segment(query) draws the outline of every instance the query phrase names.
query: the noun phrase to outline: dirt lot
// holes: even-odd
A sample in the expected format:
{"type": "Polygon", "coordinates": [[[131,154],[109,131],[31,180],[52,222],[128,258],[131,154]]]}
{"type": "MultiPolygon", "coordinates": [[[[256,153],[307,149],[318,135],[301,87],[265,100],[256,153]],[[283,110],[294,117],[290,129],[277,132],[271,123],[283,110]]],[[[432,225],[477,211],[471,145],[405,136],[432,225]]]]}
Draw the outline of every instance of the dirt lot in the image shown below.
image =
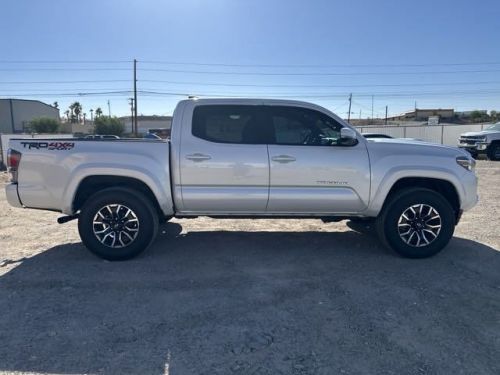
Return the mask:
{"type": "MultiPolygon", "coordinates": [[[[0,192],[0,373],[205,374],[500,374],[500,233],[498,221],[500,206],[500,163],[482,161],[478,163],[481,203],[464,216],[450,245],[433,259],[405,260],[381,247],[373,234],[362,234],[343,223],[324,224],[317,220],[179,220],[166,224],[154,246],[140,258],[129,262],[111,263],[98,259],[85,250],[79,241],[75,221],[64,225],[56,224],[57,213],[10,208],[0,192]]],[[[3,173],[1,185],[7,180],[3,173]]]]}

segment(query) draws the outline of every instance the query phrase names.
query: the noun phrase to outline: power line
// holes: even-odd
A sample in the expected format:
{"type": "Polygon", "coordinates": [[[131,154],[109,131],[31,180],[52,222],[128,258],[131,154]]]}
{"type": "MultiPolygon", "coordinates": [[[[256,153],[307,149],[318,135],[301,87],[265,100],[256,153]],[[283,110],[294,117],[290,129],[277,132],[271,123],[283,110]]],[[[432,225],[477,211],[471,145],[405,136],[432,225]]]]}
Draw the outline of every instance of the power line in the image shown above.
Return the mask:
{"type": "MultiPolygon", "coordinates": [[[[251,64],[238,64],[203,62],[197,62],[158,60],[138,60],[139,63],[147,64],[170,65],[212,66],[227,67],[251,67],[274,68],[335,68],[354,68],[375,67],[379,68],[386,67],[390,68],[397,67],[427,67],[450,66],[485,66],[500,65],[500,61],[495,61],[463,62],[459,63],[455,62],[435,63],[422,63],[402,64],[398,63],[390,64],[324,64],[261,64],[257,63],[251,64]]],[[[0,60],[0,64],[127,64],[131,63],[134,59],[98,60],[73,60],[69,59],[65,60],[62,59],[58,60],[0,60]]]]}
{"type": "Polygon", "coordinates": [[[140,60],[139,63],[150,64],[179,65],[204,66],[233,67],[252,67],[275,68],[331,68],[336,67],[340,68],[363,67],[409,67],[454,66],[475,66],[500,65],[500,62],[484,62],[452,63],[433,63],[411,64],[238,64],[216,63],[185,62],[175,61],[149,60],[140,60]]]}
{"type": "MultiPolygon", "coordinates": [[[[496,84],[500,84],[500,81],[453,82],[429,83],[410,83],[388,84],[350,84],[340,85],[318,84],[272,84],[268,85],[254,84],[227,83],[205,82],[181,81],[158,80],[147,79],[142,79],[137,82],[162,83],[181,85],[211,86],[228,87],[251,87],[274,88],[342,88],[365,87],[398,87],[413,86],[417,87],[432,86],[452,86],[475,85],[496,84]]],[[[129,82],[129,79],[114,79],[112,80],[70,80],[48,81],[0,81],[0,84],[63,84],[86,83],[102,83],[125,82],[129,82]]]]}
{"type": "Polygon", "coordinates": [[[80,90],[83,92],[90,90],[91,91],[101,90],[112,91],[126,91],[130,89],[128,87],[124,88],[110,87],[112,88],[91,88],[88,87],[84,88],[73,88],[69,89],[69,88],[64,89],[60,88],[47,88],[41,89],[35,88],[23,89],[25,90],[15,88],[11,89],[4,89],[0,92],[22,92],[20,93],[27,92],[79,92],[80,90]]]}
{"type": "Polygon", "coordinates": [[[305,85],[301,84],[300,85],[290,84],[274,84],[270,85],[250,84],[227,83],[205,82],[190,82],[144,79],[139,82],[163,83],[183,85],[211,86],[230,87],[252,87],[275,88],[341,88],[364,87],[393,87],[416,86],[439,86],[452,85],[450,86],[461,85],[500,84],[500,81],[488,81],[468,82],[432,83],[412,83],[390,84],[350,84],[340,85],[318,84],[305,85]]]}
{"type": "Polygon", "coordinates": [[[200,74],[230,75],[253,76],[356,76],[379,75],[404,75],[443,74],[484,73],[500,72],[500,69],[482,70],[467,70],[445,71],[424,71],[418,72],[414,71],[410,72],[360,72],[355,73],[323,72],[287,72],[289,73],[281,72],[238,72],[216,71],[205,71],[183,70],[169,69],[147,68],[140,68],[141,71],[162,72],[177,73],[200,74]]]}
{"type": "MultiPolygon", "coordinates": [[[[282,94],[270,96],[271,95],[247,94],[242,93],[240,94],[234,95],[226,93],[208,93],[186,92],[166,92],[150,90],[141,90],[140,93],[144,95],[156,95],[179,96],[217,97],[246,98],[250,96],[258,95],[261,98],[339,98],[343,98],[349,94],[344,93],[334,94],[327,94],[323,95],[319,94],[306,94],[284,95],[282,94]]],[[[380,97],[402,97],[446,95],[448,96],[465,95],[490,95],[497,96],[500,92],[500,90],[482,91],[481,90],[475,91],[469,91],[441,92],[413,93],[359,93],[355,95],[358,97],[371,97],[373,95],[380,97]]]]}
{"type": "MultiPolygon", "coordinates": [[[[11,96],[22,97],[39,96],[56,97],[54,96],[71,97],[89,96],[112,95],[128,95],[133,91],[118,91],[96,92],[85,92],[63,93],[32,93],[14,94],[9,95],[11,96]]],[[[4,97],[8,95],[0,95],[0,96],[4,97]]]]}
{"type": "Polygon", "coordinates": [[[75,80],[53,81],[0,81],[0,84],[58,84],[89,83],[100,83],[123,82],[128,82],[131,80],[123,79],[115,79],[111,80],[75,80]]]}
{"type": "Polygon", "coordinates": [[[125,63],[130,63],[132,60],[0,60],[0,64],[104,64],[125,63]]]}
{"type": "MultiPolygon", "coordinates": [[[[171,92],[148,90],[137,90],[141,95],[172,96],[190,97],[188,96],[209,97],[249,98],[248,97],[257,96],[261,98],[292,98],[301,99],[310,98],[327,99],[344,98],[348,94],[343,93],[335,94],[296,94],[292,95],[282,94],[271,95],[267,94],[249,94],[242,93],[238,94],[218,93],[179,92],[171,92]]],[[[374,95],[387,98],[396,97],[435,96],[447,95],[455,97],[476,95],[491,96],[498,96],[500,90],[483,91],[479,90],[477,91],[436,92],[412,93],[357,93],[356,97],[370,97],[374,95]]],[[[112,95],[130,95],[134,90],[121,90],[123,91],[83,92],[77,92],[71,93],[65,92],[53,93],[55,92],[45,93],[38,92],[36,93],[11,93],[10,96],[89,96],[112,95]]],[[[4,97],[8,95],[0,95],[4,97]]]]}
{"type": "Polygon", "coordinates": [[[126,68],[92,68],[82,67],[74,68],[58,67],[55,67],[51,68],[0,68],[0,71],[130,71],[130,69],[126,68]]]}

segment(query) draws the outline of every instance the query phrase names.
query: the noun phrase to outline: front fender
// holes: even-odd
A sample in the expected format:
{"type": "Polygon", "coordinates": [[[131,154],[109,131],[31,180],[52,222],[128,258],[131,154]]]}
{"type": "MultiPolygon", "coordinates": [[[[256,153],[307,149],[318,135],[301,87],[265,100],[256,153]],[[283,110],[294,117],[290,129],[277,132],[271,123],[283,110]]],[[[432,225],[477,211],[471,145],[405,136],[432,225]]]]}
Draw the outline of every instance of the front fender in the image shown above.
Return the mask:
{"type": "Polygon", "coordinates": [[[386,199],[391,189],[396,183],[398,181],[404,178],[426,178],[443,180],[449,182],[454,186],[459,197],[460,202],[463,202],[465,198],[466,192],[462,183],[461,182],[461,175],[455,174],[452,170],[436,167],[432,167],[426,166],[425,168],[414,166],[400,166],[389,169],[380,181],[373,181],[372,188],[374,192],[369,205],[365,213],[368,216],[377,216],[381,210],[386,199]]]}

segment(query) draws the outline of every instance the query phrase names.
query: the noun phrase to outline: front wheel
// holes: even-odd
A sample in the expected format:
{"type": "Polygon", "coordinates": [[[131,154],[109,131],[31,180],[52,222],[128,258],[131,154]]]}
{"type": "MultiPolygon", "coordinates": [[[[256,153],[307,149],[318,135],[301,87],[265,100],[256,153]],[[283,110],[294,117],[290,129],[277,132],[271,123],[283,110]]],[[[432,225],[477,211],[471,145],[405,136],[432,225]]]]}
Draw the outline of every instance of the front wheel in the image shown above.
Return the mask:
{"type": "Polygon", "coordinates": [[[444,248],[450,240],[453,234],[455,226],[455,218],[454,211],[450,204],[440,193],[427,189],[416,188],[401,191],[390,198],[377,219],[376,225],[379,236],[383,242],[402,256],[410,258],[423,258],[433,256],[444,248]]]}
{"type": "Polygon", "coordinates": [[[92,252],[103,259],[112,260],[126,260],[136,256],[147,248],[155,239],[158,229],[158,215],[150,200],[138,191],[122,188],[109,188],[100,191],[91,196],[82,207],[79,217],[78,228],[83,244],[92,252]]]}
{"type": "Polygon", "coordinates": [[[493,143],[488,147],[487,154],[488,159],[494,161],[500,161],[500,143],[493,143]]]}

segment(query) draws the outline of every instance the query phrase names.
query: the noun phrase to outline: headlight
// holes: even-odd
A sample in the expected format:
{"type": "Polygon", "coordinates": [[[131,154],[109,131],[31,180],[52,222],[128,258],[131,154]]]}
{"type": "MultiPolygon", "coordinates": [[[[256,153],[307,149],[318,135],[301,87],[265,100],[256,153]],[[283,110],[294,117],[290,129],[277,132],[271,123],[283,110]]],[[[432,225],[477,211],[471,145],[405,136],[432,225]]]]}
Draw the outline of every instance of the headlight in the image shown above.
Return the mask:
{"type": "Polygon", "coordinates": [[[473,171],[476,163],[474,159],[466,157],[467,156],[459,156],[455,158],[457,163],[458,164],[469,171],[473,171]]]}

